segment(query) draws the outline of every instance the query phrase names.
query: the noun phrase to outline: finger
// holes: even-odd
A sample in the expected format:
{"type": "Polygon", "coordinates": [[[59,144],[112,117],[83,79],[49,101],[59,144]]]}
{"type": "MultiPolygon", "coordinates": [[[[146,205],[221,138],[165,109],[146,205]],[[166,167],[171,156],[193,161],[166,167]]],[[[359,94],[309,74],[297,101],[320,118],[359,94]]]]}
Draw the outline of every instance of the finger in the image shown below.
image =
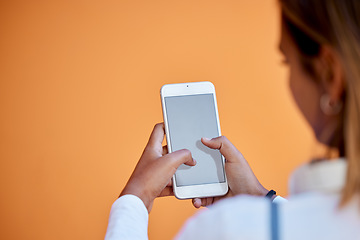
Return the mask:
{"type": "Polygon", "coordinates": [[[192,200],[192,202],[195,208],[200,208],[201,206],[201,199],[200,198],[196,198],[192,200]]]}
{"type": "Polygon", "coordinates": [[[186,149],[181,149],[183,150],[179,150],[166,155],[163,157],[162,158],[164,162],[167,166],[172,168],[172,175],[176,170],[181,164],[185,164],[190,166],[194,166],[196,165],[196,161],[193,159],[190,151],[186,149]]]}
{"type": "Polygon", "coordinates": [[[163,156],[167,154],[168,154],[168,149],[166,144],[164,147],[163,145],[163,149],[162,154],[163,156]]]}
{"type": "Polygon", "coordinates": [[[172,187],[165,187],[159,195],[158,197],[173,196],[174,196],[173,189],[172,187]]]}
{"type": "Polygon", "coordinates": [[[214,149],[218,149],[220,152],[225,158],[229,162],[238,160],[239,157],[242,157],[241,153],[237,150],[235,146],[224,136],[220,136],[212,139],[202,138],[201,140],[204,145],[210,148],[214,149]]]}
{"type": "Polygon", "coordinates": [[[213,197],[209,197],[207,198],[196,198],[192,200],[194,201],[192,201],[195,208],[206,207],[213,204],[214,203],[214,199],[213,197]]]}
{"type": "Polygon", "coordinates": [[[150,136],[147,146],[148,147],[152,148],[157,150],[160,149],[160,154],[162,154],[162,144],[165,134],[164,125],[163,123],[159,123],[155,125],[153,130],[150,136]]]}
{"type": "Polygon", "coordinates": [[[208,197],[210,198],[206,198],[202,199],[202,206],[204,206],[205,207],[210,205],[213,204],[214,198],[212,197],[208,197]]]}

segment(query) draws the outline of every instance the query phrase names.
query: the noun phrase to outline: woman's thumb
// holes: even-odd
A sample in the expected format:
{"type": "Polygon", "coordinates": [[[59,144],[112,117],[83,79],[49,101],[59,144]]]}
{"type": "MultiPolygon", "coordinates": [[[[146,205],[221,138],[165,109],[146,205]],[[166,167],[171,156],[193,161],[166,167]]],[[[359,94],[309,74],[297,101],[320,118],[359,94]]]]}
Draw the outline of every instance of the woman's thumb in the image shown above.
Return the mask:
{"type": "Polygon", "coordinates": [[[212,149],[218,149],[223,156],[224,156],[227,161],[232,162],[237,161],[239,157],[242,157],[241,153],[237,150],[233,144],[224,136],[218,136],[220,137],[212,138],[213,139],[206,138],[202,138],[201,141],[204,145],[212,149]]]}

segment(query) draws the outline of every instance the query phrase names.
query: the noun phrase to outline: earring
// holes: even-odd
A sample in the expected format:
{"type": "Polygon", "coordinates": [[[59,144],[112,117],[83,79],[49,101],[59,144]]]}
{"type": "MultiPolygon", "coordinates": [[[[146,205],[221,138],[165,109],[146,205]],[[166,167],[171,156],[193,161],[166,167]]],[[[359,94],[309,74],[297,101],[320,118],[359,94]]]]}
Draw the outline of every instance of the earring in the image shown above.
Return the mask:
{"type": "Polygon", "coordinates": [[[340,101],[332,102],[332,101],[329,94],[323,94],[320,99],[320,107],[323,113],[330,116],[339,114],[342,109],[343,105],[344,104],[340,101]]]}

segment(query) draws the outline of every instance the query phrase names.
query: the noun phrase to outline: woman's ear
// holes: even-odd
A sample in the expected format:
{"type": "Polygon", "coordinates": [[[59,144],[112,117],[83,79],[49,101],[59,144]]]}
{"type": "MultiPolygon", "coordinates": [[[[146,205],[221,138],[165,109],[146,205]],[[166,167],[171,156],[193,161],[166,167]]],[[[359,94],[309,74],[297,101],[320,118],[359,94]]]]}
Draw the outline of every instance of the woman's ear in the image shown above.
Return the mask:
{"type": "Polygon", "coordinates": [[[344,92],[345,84],[345,79],[343,66],[339,55],[336,50],[332,47],[327,45],[322,45],[320,51],[320,52],[315,61],[315,70],[320,81],[321,86],[323,89],[323,94],[327,94],[330,100],[330,104],[334,104],[342,101],[342,97],[344,92]]]}

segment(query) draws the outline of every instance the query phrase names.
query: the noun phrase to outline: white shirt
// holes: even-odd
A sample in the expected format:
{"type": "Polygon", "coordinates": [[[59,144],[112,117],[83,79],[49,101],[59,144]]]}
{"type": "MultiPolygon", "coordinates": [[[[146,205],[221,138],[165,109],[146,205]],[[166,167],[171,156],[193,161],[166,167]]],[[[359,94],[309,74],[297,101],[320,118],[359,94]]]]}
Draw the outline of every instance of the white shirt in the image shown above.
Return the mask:
{"type": "MultiPolygon", "coordinates": [[[[343,208],[339,209],[340,192],[345,180],[346,162],[342,160],[336,160],[304,165],[296,170],[290,180],[290,192],[295,194],[288,201],[284,201],[280,196],[273,200],[279,204],[279,234],[281,240],[328,239],[360,239],[360,199],[356,197],[343,208]]],[[[270,201],[262,197],[257,197],[242,195],[220,201],[207,209],[203,209],[188,220],[176,237],[181,240],[202,239],[243,239],[266,240],[270,239],[270,201]]],[[[115,201],[111,210],[108,227],[105,240],[123,239],[147,239],[148,213],[143,203],[138,197],[131,195],[125,195],[115,201]]]]}

